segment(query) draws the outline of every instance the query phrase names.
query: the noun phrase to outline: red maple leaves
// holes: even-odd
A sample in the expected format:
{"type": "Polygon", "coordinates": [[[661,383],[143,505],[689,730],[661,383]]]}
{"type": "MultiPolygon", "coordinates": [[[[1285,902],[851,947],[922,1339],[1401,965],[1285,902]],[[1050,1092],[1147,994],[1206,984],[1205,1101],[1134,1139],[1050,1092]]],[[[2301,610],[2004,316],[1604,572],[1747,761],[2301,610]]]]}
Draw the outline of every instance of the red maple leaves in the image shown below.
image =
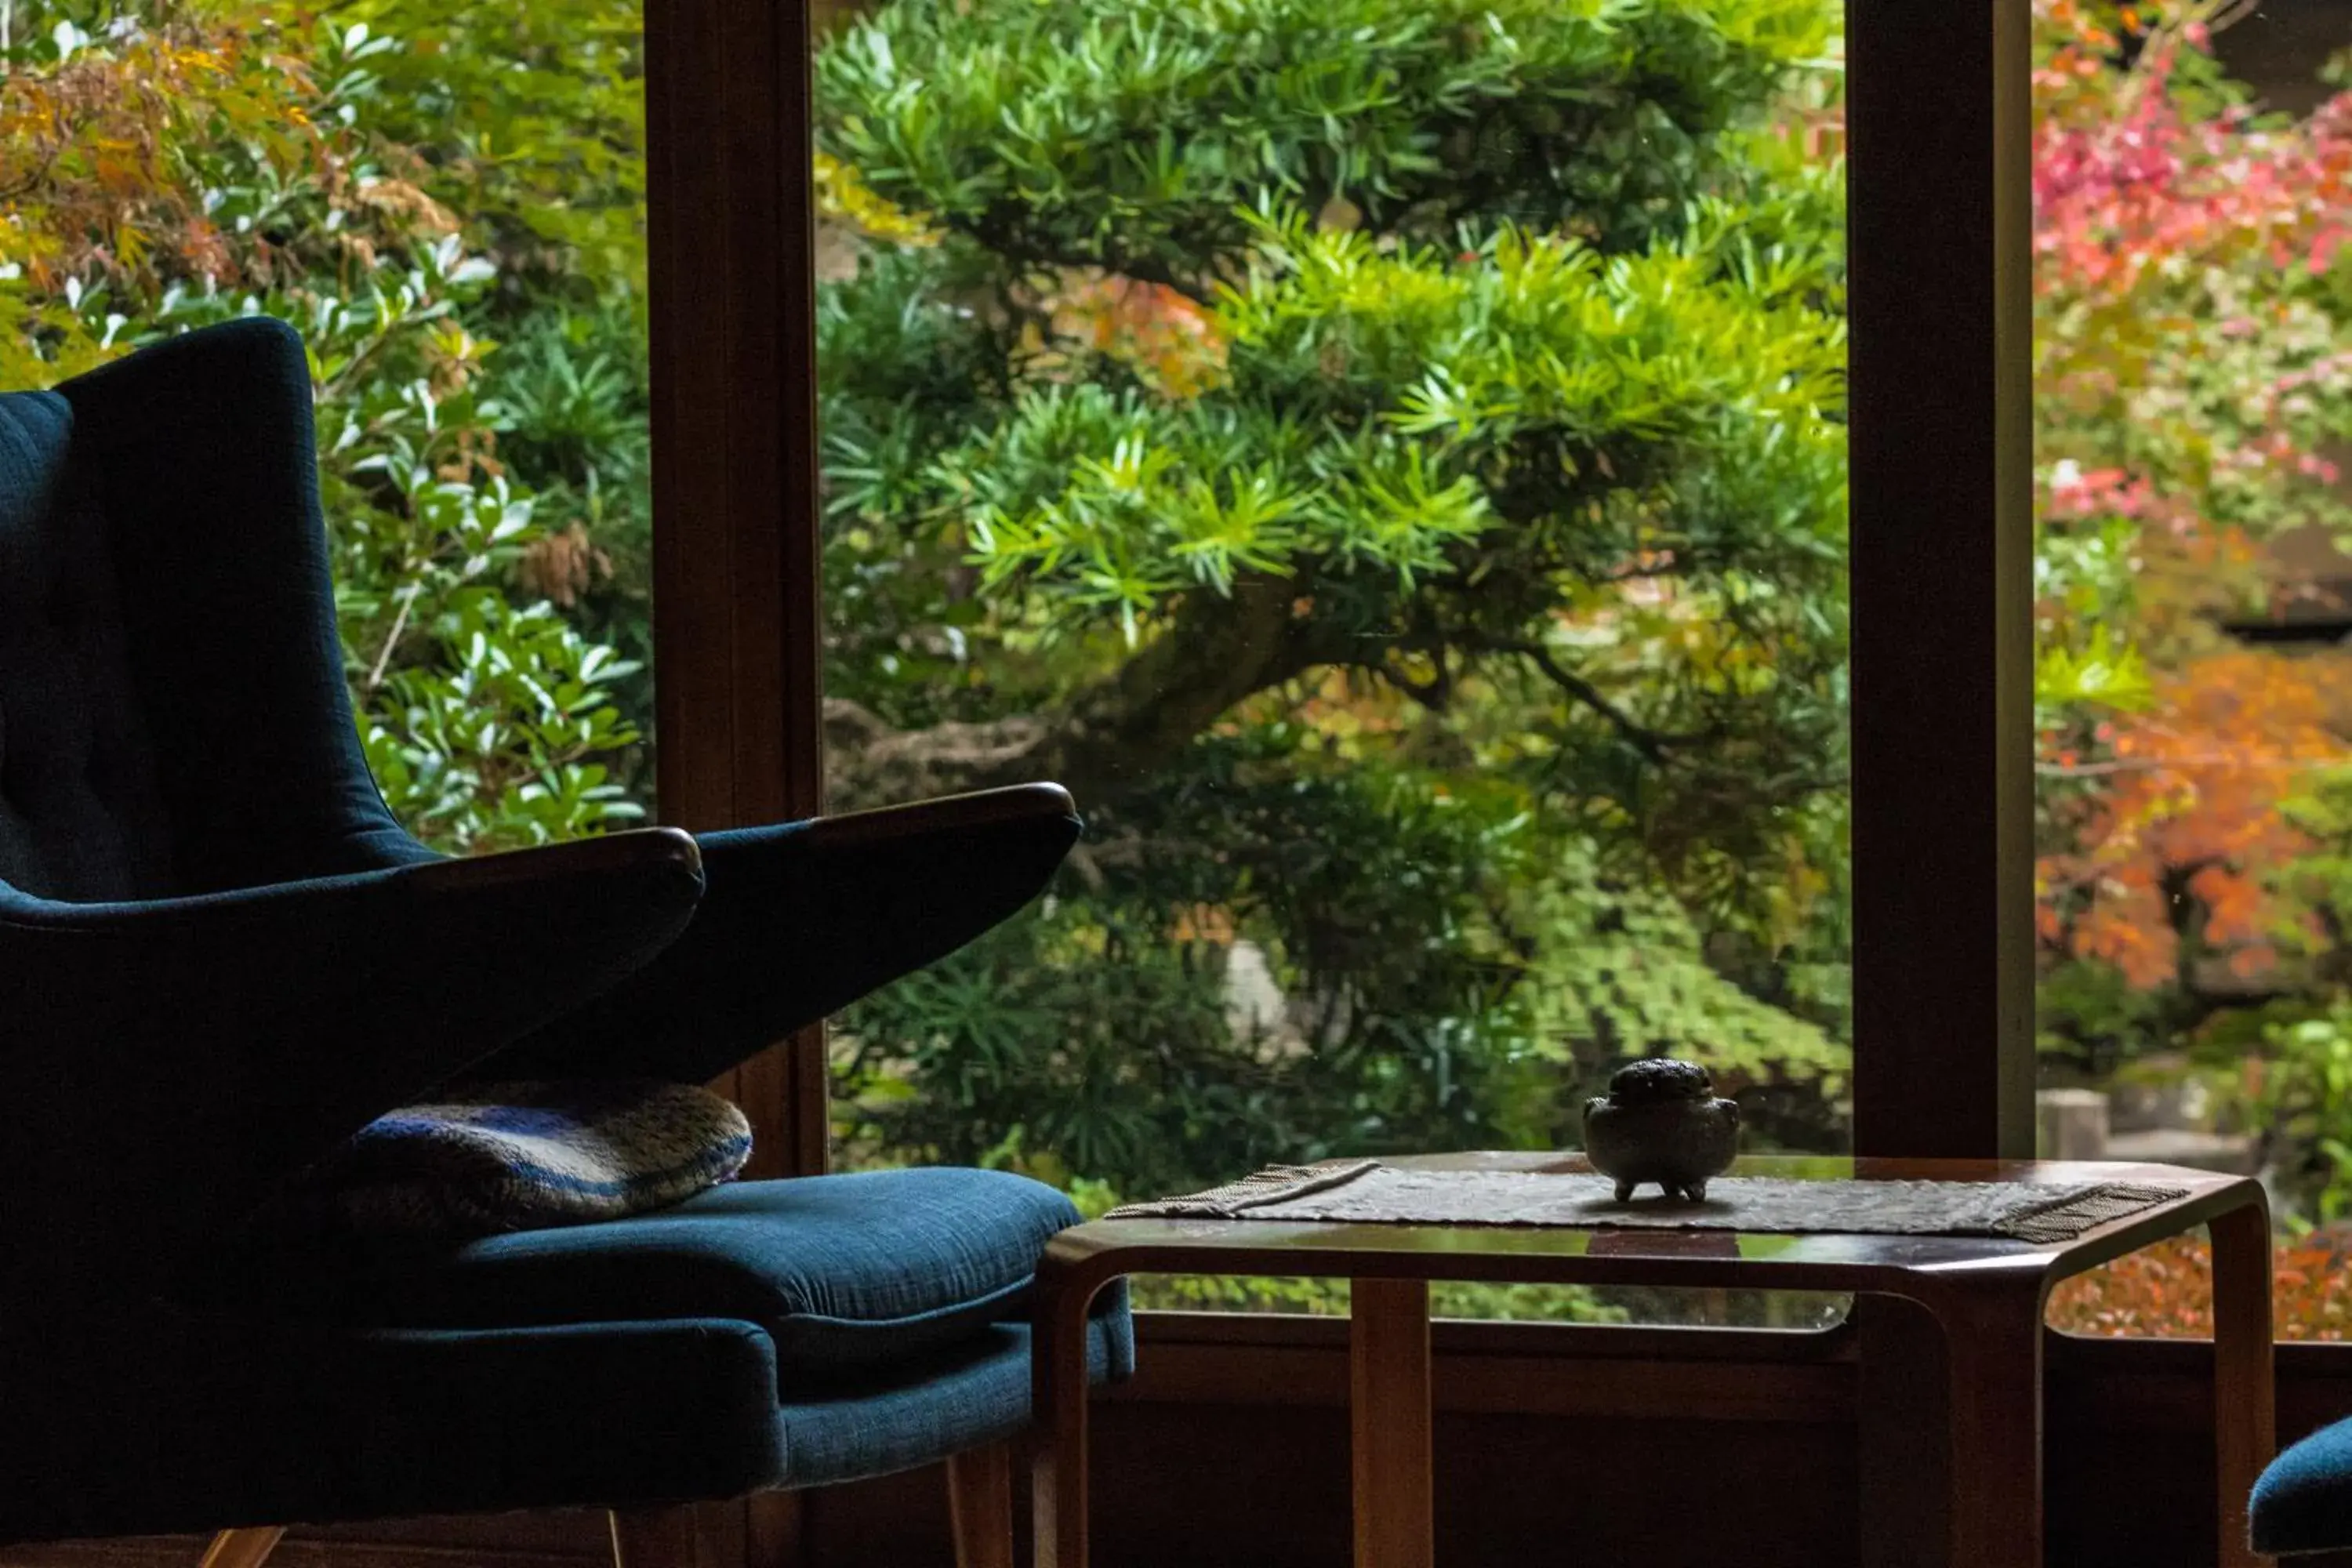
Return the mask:
{"type": "Polygon", "coordinates": [[[2040,500],[2046,555],[2106,561],[2106,577],[2046,595],[2041,616],[2046,644],[2102,635],[2138,649],[2151,672],[2134,702],[2046,705],[2037,763],[2042,778],[2041,937],[2053,953],[2109,962],[2141,988],[2178,982],[2191,949],[2214,955],[2242,977],[2263,972],[2308,914],[2282,898],[2277,869],[2316,847],[2284,809],[2323,771],[2352,763],[2352,712],[2333,692],[2352,683],[2345,658],[2234,647],[2215,626],[2278,597],[2270,542],[2291,530],[2352,520],[2324,436],[2352,390],[2352,359],[2316,287],[2352,238],[2352,95],[2340,96],[2300,122],[2265,117],[2214,90],[2203,12],[2157,23],[2072,0],[2040,0],[2034,170],[2040,500]],[[2116,16],[2146,27],[2137,60],[2121,69],[2116,16]]]}

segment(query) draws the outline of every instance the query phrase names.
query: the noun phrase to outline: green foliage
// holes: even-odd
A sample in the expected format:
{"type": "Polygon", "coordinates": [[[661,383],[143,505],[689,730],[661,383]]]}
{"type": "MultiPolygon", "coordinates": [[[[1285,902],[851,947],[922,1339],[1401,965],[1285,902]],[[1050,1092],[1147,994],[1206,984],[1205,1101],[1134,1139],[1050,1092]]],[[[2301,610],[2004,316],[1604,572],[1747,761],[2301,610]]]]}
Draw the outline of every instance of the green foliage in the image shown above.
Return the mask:
{"type": "Polygon", "coordinates": [[[2088,1078],[2101,1078],[2168,1043],[2172,1020],[2163,999],[2134,986],[2112,964],[2076,963],[2049,966],[2039,978],[2036,994],[2037,1052],[2043,1061],[2065,1064],[2088,1078]]]}
{"type": "Polygon", "coordinates": [[[642,363],[596,357],[643,275],[635,131],[615,51],[635,48],[635,19],[604,6],[554,63],[551,34],[530,49],[522,35],[550,19],[396,0],[325,16],[265,5],[182,5],[156,0],[115,10],[74,4],[13,8],[8,145],[23,153],[52,124],[69,149],[7,194],[5,288],[19,314],[1,321],[14,384],[46,384],[145,342],[245,312],[275,314],[301,329],[311,354],[320,465],[349,669],[368,754],[394,809],[430,841],[459,850],[570,837],[642,813],[627,795],[638,731],[621,705],[638,669],[556,611],[580,595],[545,569],[584,512],[604,526],[603,494],[643,489],[642,363]],[[502,356],[489,331],[501,319],[521,324],[522,353],[502,356]],[[577,341],[582,322],[592,334],[576,361],[548,347],[577,341]],[[610,274],[600,282],[580,262],[593,243],[610,274]]]}
{"type": "Polygon", "coordinates": [[[2154,693],[2147,666],[2137,649],[2116,638],[2105,625],[2095,626],[2077,649],[2058,642],[2040,649],[2036,661],[2034,695],[2038,710],[2047,711],[2075,708],[2134,710],[2147,706],[2154,693]]]}
{"type": "Polygon", "coordinates": [[[373,44],[341,79],[341,97],[364,100],[367,122],[382,135],[429,159],[428,189],[464,221],[475,241],[501,258],[501,314],[556,322],[570,310],[642,300],[646,276],[642,9],[613,0],[532,0],[529,5],[483,5],[469,0],[344,0],[331,13],[349,36],[373,44]]]}
{"type": "Polygon", "coordinates": [[[2285,1173],[2301,1201],[2297,1207],[2325,1222],[2342,1218],[2352,1206],[2352,1008],[2339,1002],[2321,1016],[2269,1027],[2264,1039],[2273,1058],[2260,1104],[2263,1125],[2301,1157],[2285,1173]]]}
{"type": "Polygon", "coordinates": [[[1094,828],[1046,908],[853,1014],[840,1059],[847,1134],[866,1152],[971,1159],[1018,1127],[1024,1167],[1151,1191],[1321,1152],[1576,1142],[1578,1089],[1633,1054],[1693,1051],[1749,1100],[1763,1139],[1834,1148],[1845,1066],[1843,174],[1779,128],[1835,103],[1833,9],[1807,0],[1605,4],[1243,0],[1129,6],[901,1],[845,28],[821,53],[819,136],[860,243],[820,300],[833,691],[860,710],[836,751],[850,796],[1045,772],[1076,787],[1094,828]]]}
{"type": "Polygon", "coordinates": [[[2283,1205],[2282,1218],[2294,1226],[2337,1221],[2352,1214],[2352,1003],[2332,997],[2317,1004],[2287,998],[2220,1020],[2200,1041],[2200,1057],[2229,1069],[2235,1079],[2227,1110],[2246,1124],[2263,1130],[2272,1182],[2283,1205]]]}
{"type": "Polygon", "coordinates": [[[1690,915],[1667,893],[1601,875],[1590,841],[1546,836],[1509,788],[1466,793],[1424,776],[1318,761],[1299,726],[1272,725],[1198,743],[1184,758],[1185,777],[1129,806],[1125,839],[1087,851],[1043,907],[853,1011],[839,1046],[839,1083],[854,1145],[970,1163],[990,1157],[1012,1128],[1024,1167],[1061,1177],[1110,1172],[1127,1192],[1171,1191],[1257,1164],[1352,1153],[1580,1143],[1579,1090],[1627,1057],[1674,1049],[1703,1053],[1728,1091],[1751,1091],[1763,1133],[1801,1147],[1833,1147],[1838,1129],[1822,1109],[1840,1087],[1847,1051],[1823,1030],[1754,996],[1702,961],[1690,915]],[[1238,931],[1295,1005],[1269,1017],[1232,998],[1238,931]]]}
{"type": "Polygon", "coordinates": [[[1208,279],[1251,239],[1245,210],[1268,203],[1352,203],[1371,229],[1445,237],[1462,221],[1566,230],[1612,249],[1641,244],[1705,185],[1722,132],[1780,86],[1788,65],[1819,56],[1831,37],[1832,12],[1811,0],[1149,0],[1120,5],[992,0],[952,5],[898,0],[832,40],[818,64],[826,143],[877,193],[1005,256],[1040,264],[1095,266],[1148,280],[1208,279]]]}
{"type": "Polygon", "coordinates": [[[1832,417],[1843,373],[1842,336],[1804,298],[1821,269],[1789,258],[1727,254],[1736,225],[1709,223],[1637,255],[1611,258],[1578,242],[1502,230],[1463,257],[1407,246],[1380,247],[1363,232],[1316,231],[1296,212],[1255,225],[1249,281],[1223,288],[1212,319],[1228,344],[1228,384],[1198,399],[1171,405],[1091,384],[1027,391],[987,444],[952,457],[950,472],[990,584],[1016,585],[1076,615],[1114,616],[1129,640],[1177,594],[1203,587],[1227,593],[1242,573],[1283,572],[1303,558],[1357,586],[1356,621],[1383,629],[1421,600],[1480,592],[1485,584],[1453,581],[1457,558],[1476,552],[1528,578],[1546,570],[1595,579],[1646,551],[1702,562],[1685,580],[1728,584],[1744,567],[1779,574],[1790,553],[1817,552],[1816,587],[1834,582],[1842,532],[1842,431],[1832,417]],[[1648,494],[1606,483],[1606,469],[1674,475],[1648,494]]]}

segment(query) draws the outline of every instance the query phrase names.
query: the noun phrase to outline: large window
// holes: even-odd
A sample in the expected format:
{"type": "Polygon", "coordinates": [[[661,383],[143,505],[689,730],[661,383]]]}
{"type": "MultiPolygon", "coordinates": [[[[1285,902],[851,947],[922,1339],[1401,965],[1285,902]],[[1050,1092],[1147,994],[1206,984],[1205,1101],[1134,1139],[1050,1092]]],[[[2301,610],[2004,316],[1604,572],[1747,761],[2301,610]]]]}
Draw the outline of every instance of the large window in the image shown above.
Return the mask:
{"type": "MultiPolygon", "coordinates": [[[[1722,0],[1622,8],[1557,0],[898,1],[838,16],[816,53],[828,791],[836,809],[1034,777],[1069,784],[1091,827],[1046,900],[979,945],[851,1012],[834,1035],[834,1114],[841,1162],[980,1161],[1043,1175],[1096,1207],[1330,1153],[1579,1145],[1579,1107],[1623,1060],[1658,1051],[1699,1057],[1747,1109],[1749,1147],[1837,1153],[1849,1147],[1843,79],[1839,7],[1826,0],[1722,0]]],[[[1812,1319],[1812,1309],[1458,1289],[1441,1307],[1482,1314],[1812,1319]]],[[[1321,1306],[1322,1287],[1173,1288],[1175,1300],[1321,1306]]]]}
{"type": "MultiPolygon", "coordinates": [[[[2050,2],[2041,5],[2035,81],[2039,1048],[2043,1152],[2260,1171],[2270,1186],[2285,1253],[2277,1300],[2282,1337],[2345,1337],[2344,1221],[2352,1218],[2352,993],[2346,926],[2352,907],[2352,665],[2342,647],[2352,622],[2352,7],[2322,0],[2104,5],[2050,2]]],[[[2210,1322],[2200,1248],[2186,1245],[2141,1253],[2061,1293],[2058,1321],[2096,1332],[2197,1333],[2210,1322]]]]}
{"type": "Polygon", "coordinates": [[[263,0],[12,0],[0,4],[0,387],[42,386],[152,339],[243,313],[268,312],[299,328],[312,354],[321,472],[349,674],[370,761],[394,810],[427,842],[460,853],[547,842],[634,820],[649,803],[648,511],[641,72],[635,5],[604,0],[484,7],[454,0],[368,0],[323,11],[263,0]]]}

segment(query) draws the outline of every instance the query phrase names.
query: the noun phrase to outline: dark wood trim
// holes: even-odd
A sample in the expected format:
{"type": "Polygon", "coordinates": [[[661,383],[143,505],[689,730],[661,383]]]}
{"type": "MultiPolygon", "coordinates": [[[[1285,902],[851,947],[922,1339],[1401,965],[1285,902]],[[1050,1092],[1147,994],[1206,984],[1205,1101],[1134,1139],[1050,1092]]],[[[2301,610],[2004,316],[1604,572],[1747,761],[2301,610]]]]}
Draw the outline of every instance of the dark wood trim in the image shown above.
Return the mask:
{"type": "Polygon", "coordinates": [[[953,834],[1010,822],[1032,822],[1076,816],[1076,808],[1072,797],[1058,784],[1034,782],[898,805],[882,806],[828,816],[804,829],[805,841],[836,847],[880,844],[935,834],[953,834]]]}
{"type": "Polygon", "coordinates": [[[1849,197],[1855,1037],[1854,1119],[1857,1152],[1906,1156],[2030,1156],[2033,1152],[2032,810],[2031,177],[2027,0],[1926,7],[1856,0],[1848,6],[1849,197]]]}
{"type": "MultiPolygon", "coordinates": [[[[774,58],[780,97],[776,138],[782,155],[777,200],[787,262],[779,301],[785,313],[780,338],[780,370],[787,393],[782,422],[792,479],[782,517],[781,610],[774,634],[782,685],[784,813],[791,817],[816,816],[824,811],[822,545],[819,528],[822,480],[817,384],[814,145],[812,18],[807,0],[785,0],[774,7],[781,45],[774,58]]],[[[797,1033],[780,1061],[771,1053],[778,1081],[760,1100],[778,1101],[777,1120],[790,1129],[790,1168],[794,1174],[820,1174],[829,1168],[831,1147],[825,1031],[822,1024],[797,1033]]]]}
{"type": "MultiPolygon", "coordinates": [[[[653,439],[656,730],[658,806],[665,820],[697,831],[812,816],[822,811],[820,585],[817,574],[814,216],[806,0],[645,0],[645,26],[653,439]]],[[[744,1108],[754,1130],[753,1176],[821,1173],[829,1158],[823,1027],[803,1030],[728,1075],[718,1086],[744,1108]]],[[[805,1500],[789,1493],[704,1509],[712,1563],[777,1568],[803,1558],[805,1500]]]]}
{"type": "MultiPolygon", "coordinates": [[[[1720,1331],[1691,1337],[1738,1352],[1697,1366],[1675,1352],[1622,1356],[1617,1334],[1636,1344],[1651,1333],[1555,1324],[1437,1324],[1434,1346],[1441,1562],[1515,1562],[1530,1543],[1572,1541],[1578,1560],[1830,1567],[1916,1559],[1885,1555],[1894,1531],[1874,1542],[1859,1531],[1861,1492],[1941,1433],[1925,1402],[1902,1411],[1910,1445],[1874,1456],[1863,1406],[1900,1393],[1898,1365],[1879,1363],[1856,1328],[1825,1335],[1720,1331]],[[1523,1338],[1531,1354],[1502,1354],[1496,1344],[1523,1338]]],[[[1339,1568],[1347,1547],[1346,1326],[1307,1319],[1204,1323],[1185,1313],[1150,1316],[1139,1376],[1096,1401],[1095,1515],[1102,1559],[1137,1568],[1212,1562],[1235,1568],[1339,1568]]],[[[2211,1562],[2210,1346],[2196,1342],[2114,1342],[2047,1335],[2050,1561],[2076,1568],[2211,1562]]],[[[824,1568],[938,1562],[946,1535],[934,1474],[830,1492],[813,1562],[824,1568]]],[[[2282,1432],[2291,1437],[2352,1413],[2352,1369],[2340,1346],[2280,1346],[2282,1432]]]]}
{"type": "MultiPolygon", "coordinates": [[[[657,792],[663,818],[696,831],[813,816],[822,810],[814,242],[807,6],[803,0],[648,0],[645,10],[653,401],[657,792]]],[[[755,1131],[754,1175],[821,1172],[827,1155],[823,1034],[813,1029],[734,1071],[722,1085],[749,1112],[755,1131]]]]}
{"type": "MultiPolygon", "coordinates": [[[[1512,1357],[1570,1357],[1583,1362],[1625,1360],[1789,1363],[1852,1358],[1851,1330],[1844,1323],[1816,1331],[1603,1324],[1535,1321],[1481,1321],[1439,1318],[1433,1324],[1433,1344],[1437,1354],[1512,1357]]],[[[1335,1315],[1146,1310],[1135,1314],[1137,1339],[1155,1353],[1175,1347],[1213,1348],[1344,1349],[1349,1342],[1348,1320],[1335,1315]]],[[[1105,1391],[1105,1397],[1119,1397],[1118,1387],[1105,1391]]]]}
{"type": "MultiPolygon", "coordinates": [[[[1486,1323],[1444,1321],[1432,1324],[1434,1406],[1445,1413],[1807,1423],[1841,1423],[1853,1418],[1857,1361],[1853,1336],[1843,1329],[1817,1332],[1720,1330],[1691,1331],[1549,1323],[1486,1323]]],[[[1138,1316],[1139,1365],[1136,1378],[1100,1394],[1102,1403],[1344,1407],[1348,1402],[1349,1341],[1347,1319],[1148,1312],[1138,1316]]]]}

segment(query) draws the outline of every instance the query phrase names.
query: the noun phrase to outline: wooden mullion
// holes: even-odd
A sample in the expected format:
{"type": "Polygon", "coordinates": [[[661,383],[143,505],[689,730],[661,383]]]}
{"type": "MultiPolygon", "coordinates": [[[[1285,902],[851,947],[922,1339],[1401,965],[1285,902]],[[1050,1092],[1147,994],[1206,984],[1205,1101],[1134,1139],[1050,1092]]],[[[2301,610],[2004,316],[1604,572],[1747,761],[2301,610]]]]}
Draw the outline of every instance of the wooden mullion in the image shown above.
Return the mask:
{"type": "MultiPolygon", "coordinates": [[[[776,140],[782,155],[774,189],[785,264],[775,295],[782,312],[777,355],[788,395],[778,429],[787,490],[777,527],[776,594],[782,610],[770,629],[774,668],[780,672],[783,750],[781,758],[783,810],[791,817],[817,816],[824,809],[822,576],[820,535],[821,458],[818,437],[812,16],[806,0],[780,6],[773,79],[777,85],[776,140]]],[[[821,1023],[798,1032],[782,1051],[766,1058],[775,1081],[756,1086],[761,1099],[780,1105],[779,1127],[795,1174],[822,1174],[829,1166],[830,1133],[825,1028],[821,1023]]]]}
{"type": "MultiPolygon", "coordinates": [[[[699,831],[815,816],[822,810],[813,199],[807,0],[646,0],[645,12],[654,466],[655,658],[658,802],[663,819],[699,831]]],[[[827,1155],[823,1026],[805,1029],[727,1075],[719,1086],[747,1111],[756,1141],[748,1174],[770,1178],[823,1172],[827,1155]]],[[[808,1509],[797,1493],[706,1507],[704,1551],[713,1568],[779,1568],[805,1560],[808,1509]]]]}
{"type": "MultiPolygon", "coordinates": [[[[814,816],[822,810],[813,211],[805,0],[648,0],[646,16],[655,465],[655,619],[658,795],[663,818],[699,831],[814,816]]],[[[815,1173],[826,1166],[823,1030],[812,1027],[737,1069],[720,1082],[753,1121],[756,1176],[815,1173]]]]}
{"type": "Polygon", "coordinates": [[[2029,0],[1930,6],[1854,0],[1848,8],[1853,836],[1856,1152],[1911,1157],[2030,1156],[2033,1152],[2032,965],[2031,215],[2029,0]]]}

